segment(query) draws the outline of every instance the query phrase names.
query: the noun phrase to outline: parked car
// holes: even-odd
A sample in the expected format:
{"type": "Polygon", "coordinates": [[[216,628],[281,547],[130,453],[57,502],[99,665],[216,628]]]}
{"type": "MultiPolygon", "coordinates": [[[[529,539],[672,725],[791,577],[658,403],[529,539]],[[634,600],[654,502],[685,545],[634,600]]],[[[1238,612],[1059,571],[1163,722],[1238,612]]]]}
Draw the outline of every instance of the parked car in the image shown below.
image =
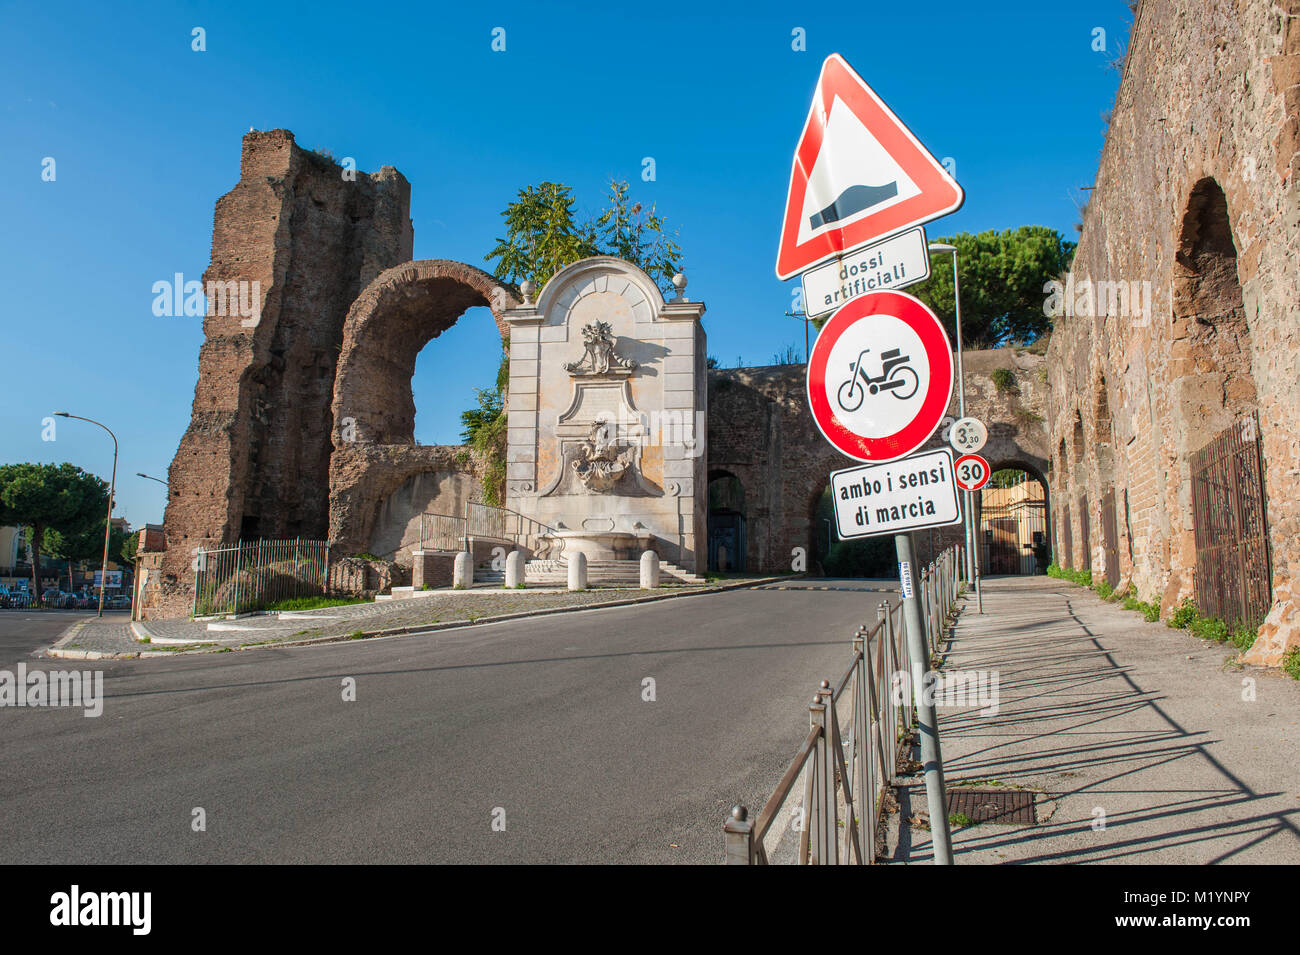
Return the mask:
{"type": "Polygon", "coordinates": [[[55,589],[48,589],[42,595],[42,604],[47,607],[61,609],[75,609],[77,605],[76,595],[55,589]]]}
{"type": "Polygon", "coordinates": [[[116,595],[110,598],[106,606],[114,610],[131,610],[131,597],[122,593],[121,595],[116,595]]]}
{"type": "Polygon", "coordinates": [[[33,601],[31,594],[27,590],[19,589],[8,591],[5,603],[5,606],[11,609],[24,609],[28,608],[32,605],[33,601]]]}

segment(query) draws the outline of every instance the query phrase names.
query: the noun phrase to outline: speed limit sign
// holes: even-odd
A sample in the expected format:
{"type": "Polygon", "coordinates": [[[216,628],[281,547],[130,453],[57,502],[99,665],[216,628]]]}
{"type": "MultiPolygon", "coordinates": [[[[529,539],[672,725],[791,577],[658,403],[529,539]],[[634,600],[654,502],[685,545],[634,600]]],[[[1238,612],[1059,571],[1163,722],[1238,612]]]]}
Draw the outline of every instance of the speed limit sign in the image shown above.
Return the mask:
{"type": "Polygon", "coordinates": [[[974,454],[967,454],[957,459],[954,465],[954,471],[956,483],[961,489],[969,491],[979,490],[987,484],[991,476],[990,464],[981,456],[974,454]]]}
{"type": "Polygon", "coordinates": [[[987,429],[983,423],[974,417],[963,417],[954,423],[950,429],[948,437],[950,444],[961,454],[973,454],[983,448],[987,441],[988,435],[987,429]]]}

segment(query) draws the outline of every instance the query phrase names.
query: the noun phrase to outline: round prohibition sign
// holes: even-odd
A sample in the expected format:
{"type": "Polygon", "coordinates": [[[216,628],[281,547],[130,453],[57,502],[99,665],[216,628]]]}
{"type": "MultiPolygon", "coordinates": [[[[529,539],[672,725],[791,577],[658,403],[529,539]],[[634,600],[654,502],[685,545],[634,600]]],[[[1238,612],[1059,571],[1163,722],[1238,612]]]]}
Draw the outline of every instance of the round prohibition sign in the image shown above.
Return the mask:
{"type": "Polygon", "coordinates": [[[987,484],[991,476],[991,469],[989,463],[982,456],[975,454],[967,454],[957,459],[954,465],[954,474],[956,483],[961,489],[969,491],[979,490],[987,484]]]}
{"type": "Polygon", "coordinates": [[[832,314],[816,340],[807,367],[807,391],[810,408],[821,433],[840,452],[859,461],[881,463],[902,459],[919,448],[932,436],[947,412],[954,384],[953,355],[947,334],[936,315],[919,299],[899,291],[876,291],[851,301],[832,314]]]}

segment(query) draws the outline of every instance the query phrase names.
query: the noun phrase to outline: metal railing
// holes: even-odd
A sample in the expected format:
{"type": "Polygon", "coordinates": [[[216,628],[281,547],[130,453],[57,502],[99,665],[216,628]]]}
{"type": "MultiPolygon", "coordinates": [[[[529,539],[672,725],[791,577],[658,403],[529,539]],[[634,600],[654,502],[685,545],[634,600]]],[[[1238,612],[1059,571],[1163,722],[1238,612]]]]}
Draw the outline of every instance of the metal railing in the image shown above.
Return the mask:
{"type": "Polygon", "coordinates": [[[421,515],[419,549],[424,550],[438,550],[459,551],[467,548],[467,521],[465,517],[429,513],[421,515]]]}
{"type": "Polygon", "coordinates": [[[195,562],[196,578],[193,616],[232,614],[264,609],[280,601],[300,597],[324,595],[329,569],[329,547],[327,542],[316,540],[260,540],[209,550],[198,548],[195,562]]]}
{"type": "Polygon", "coordinates": [[[513,542],[518,546],[525,547],[536,556],[549,548],[550,552],[544,556],[557,557],[554,540],[544,542],[542,538],[555,532],[555,528],[513,510],[477,502],[469,502],[466,506],[466,536],[471,537],[482,537],[513,542]]]}
{"type": "MultiPolygon", "coordinates": [[[[822,680],[808,708],[811,728],[757,818],[751,821],[745,806],[736,806],[723,826],[727,864],[771,864],[765,841],[803,774],[803,803],[793,813],[800,824],[796,864],[873,864],[882,830],[882,796],[895,782],[903,746],[916,724],[915,697],[903,692],[903,686],[922,686],[922,673],[903,677],[912,669],[908,659],[902,600],[877,605],[877,620],[872,627],[860,626],[853,638],[849,667],[835,684],[822,680]],[[840,709],[848,697],[847,740],[842,737],[840,709]]],[[[927,653],[932,657],[945,637],[959,591],[961,562],[955,547],[942,552],[923,573],[918,584],[927,653]]]]}

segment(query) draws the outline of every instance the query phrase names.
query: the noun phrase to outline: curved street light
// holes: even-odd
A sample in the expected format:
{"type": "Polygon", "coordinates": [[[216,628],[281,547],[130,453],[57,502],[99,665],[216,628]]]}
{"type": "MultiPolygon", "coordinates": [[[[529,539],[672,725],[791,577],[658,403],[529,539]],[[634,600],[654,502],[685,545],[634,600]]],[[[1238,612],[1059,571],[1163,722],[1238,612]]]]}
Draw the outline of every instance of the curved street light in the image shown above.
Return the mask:
{"type": "Polygon", "coordinates": [[[157,482],[161,484],[165,487],[170,487],[167,481],[148,475],[142,472],[137,472],[136,476],[157,482]]]}
{"type": "Polygon", "coordinates": [[[101,568],[101,575],[99,591],[98,616],[102,618],[104,599],[107,582],[107,561],[111,529],[111,522],[115,489],[115,477],[118,452],[118,442],[115,434],[105,425],[93,419],[71,414],[67,412],[59,411],[53,415],[81,420],[97,425],[110,434],[114,445],[114,453],[107,512],[101,568]]]}

